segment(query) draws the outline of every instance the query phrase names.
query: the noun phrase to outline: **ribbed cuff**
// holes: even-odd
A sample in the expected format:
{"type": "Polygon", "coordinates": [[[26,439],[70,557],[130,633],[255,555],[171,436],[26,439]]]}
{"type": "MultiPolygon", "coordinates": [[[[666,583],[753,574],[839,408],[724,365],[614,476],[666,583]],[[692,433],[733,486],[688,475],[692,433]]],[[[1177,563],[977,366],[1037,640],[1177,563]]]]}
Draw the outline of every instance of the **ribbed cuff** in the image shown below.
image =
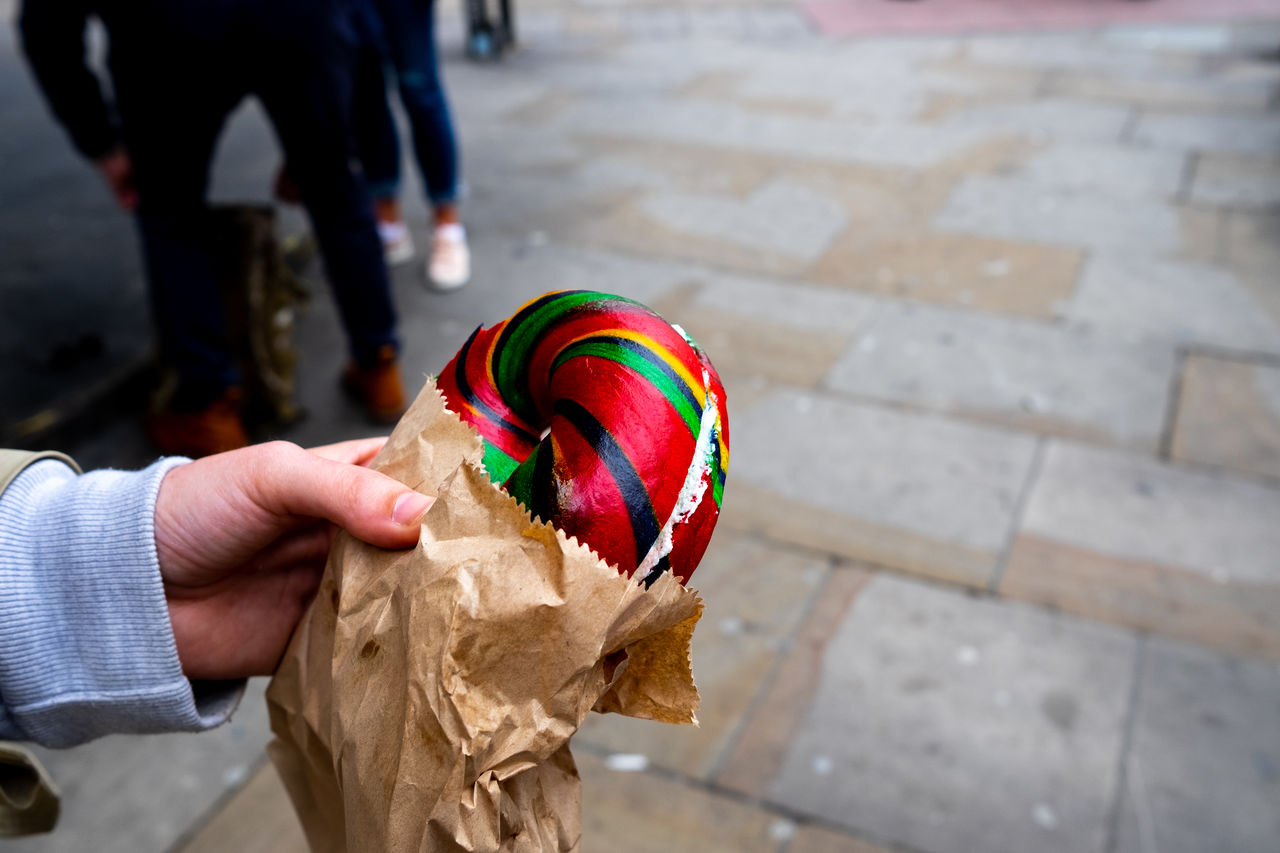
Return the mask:
{"type": "Polygon", "coordinates": [[[30,739],[51,747],[71,746],[106,734],[204,730],[225,721],[238,702],[244,682],[202,684],[198,693],[181,671],[156,556],[153,523],[155,500],[165,473],[188,460],[169,457],[140,472],[105,470],[78,476],[61,462],[43,461],[29,467],[0,497],[0,646],[0,698],[7,713],[0,716],[30,739]]]}

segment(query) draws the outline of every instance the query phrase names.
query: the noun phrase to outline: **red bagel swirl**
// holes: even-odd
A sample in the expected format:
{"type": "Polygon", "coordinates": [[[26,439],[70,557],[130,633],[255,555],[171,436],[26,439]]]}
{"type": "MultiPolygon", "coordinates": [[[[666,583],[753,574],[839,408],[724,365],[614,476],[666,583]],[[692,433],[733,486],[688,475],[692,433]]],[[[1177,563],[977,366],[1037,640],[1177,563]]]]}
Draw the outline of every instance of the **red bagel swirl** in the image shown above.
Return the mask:
{"type": "Polygon", "coordinates": [[[576,537],[625,574],[651,582],[668,569],[684,583],[702,557],[719,514],[728,459],[728,433],[724,387],[706,355],[677,328],[637,301],[586,290],[545,294],[521,307],[512,317],[489,329],[478,328],[441,373],[438,384],[450,408],[477,430],[485,444],[484,463],[489,475],[537,516],[576,537]]]}

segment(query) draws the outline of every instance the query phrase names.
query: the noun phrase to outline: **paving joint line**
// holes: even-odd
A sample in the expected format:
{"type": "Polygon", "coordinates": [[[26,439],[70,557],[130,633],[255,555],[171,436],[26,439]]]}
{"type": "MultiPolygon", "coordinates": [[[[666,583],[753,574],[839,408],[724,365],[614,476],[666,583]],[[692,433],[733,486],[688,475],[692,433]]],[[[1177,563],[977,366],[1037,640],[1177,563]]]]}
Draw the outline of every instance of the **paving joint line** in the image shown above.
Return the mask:
{"type": "MultiPolygon", "coordinates": [[[[1123,621],[1111,620],[1067,610],[1055,605],[1038,601],[1007,596],[986,586],[976,586],[861,557],[829,551],[816,551],[821,555],[833,558],[836,562],[838,571],[841,564],[860,568],[874,575],[883,574],[902,579],[911,583],[976,599],[1028,608],[1055,618],[1110,628],[1128,635],[1161,637],[1181,642],[1196,648],[1235,659],[1275,664],[1276,660],[1264,651],[1227,650],[1196,640],[1139,627],[1123,621]]],[[[813,549],[765,533],[755,534],[766,542],[784,549],[801,549],[813,553],[813,549]]],[[[1174,461],[1177,467],[1196,469],[1174,461]]],[[[1262,483],[1269,487],[1273,483],[1262,483]]]]}
{"type": "Polygon", "coordinates": [[[220,816],[236,796],[240,794],[261,771],[272,763],[264,745],[261,754],[251,762],[242,778],[232,785],[226,787],[220,796],[196,817],[166,850],[166,853],[183,853],[216,818],[220,816]]]}
{"type": "Polygon", "coordinates": [[[1133,138],[1139,124],[1144,114],[1145,110],[1143,106],[1135,103],[1129,106],[1129,114],[1126,119],[1120,130],[1117,141],[1120,145],[1135,147],[1133,138]]]}
{"type": "Polygon", "coordinates": [[[1229,255],[1230,244],[1229,239],[1231,211],[1217,207],[1214,211],[1214,234],[1212,263],[1229,265],[1231,261],[1229,255]]]}
{"type": "Polygon", "coordinates": [[[1272,352],[1261,350],[1246,349],[1242,350],[1210,343],[1196,342],[1182,345],[1182,348],[1188,356],[1193,355],[1213,358],[1221,360],[1276,368],[1280,368],[1280,351],[1272,352]]]}
{"type": "Polygon", "coordinates": [[[1107,832],[1104,848],[1105,853],[1115,853],[1119,840],[1119,832],[1128,781],[1129,759],[1133,746],[1134,734],[1145,675],[1148,635],[1144,632],[1139,632],[1136,641],[1130,688],[1122,728],[1119,754],[1117,758],[1115,792],[1107,823],[1107,832]]]}
{"type": "Polygon", "coordinates": [[[831,584],[836,572],[841,571],[839,556],[825,552],[816,552],[824,555],[825,578],[811,593],[801,615],[778,649],[779,653],[770,668],[749,705],[731,732],[717,758],[708,769],[707,780],[714,780],[723,772],[726,764],[737,747],[742,735],[767,699],[796,646],[796,640],[810,620],[831,584]]]}
{"type": "Polygon", "coordinates": [[[1186,367],[1189,354],[1187,347],[1180,345],[1175,348],[1175,364],[1169,381],[1166,405],[1159,441],[1157,447],[1157,459],[1166,462],[1173,462],[1172,452],[1179,411],[1181,406],[1186,367]]]}
{"type": "MultiPolygon", "coordinates": [[[[850,826],[779,803],[766,797],[754,797],[741,791],[720,784],[710,779],[705,779],[656,763],[649,763],[643,772],[686,787],[696,789],[746,807],[762,811],[778,819],[786,820],[798,827],[812,827],[826,829],[868,843],[882,847],[886,850],[904,853],[928,853],[928,851],[867,833],[862,829],[850,826]]],[[[589,742],[573,744],[573,749],[605,760],[616,752],[589,742]]]]}
{"type": "Polygon", "coordinates": [[[1053,96],[1064,72],[1060,69],[1051,67],[1043,70],[1035,85],[1031,90],[1031,100],[1043,100],[1053,96]]]}
{"type": "Polygon", "coordinates": [[[837,400],[858,405],[863,405],[903,414],[917,415],[951,422],[960,425],[1014,433],[1038,439],[1057,439],[1104,449],[1135,453],[1140,451],[1131,445],[1062,433],[1034,429],[1010,419],[1003,419],[998,413],[988,417],[973,411],[954,411],[932,407],[925,403],[878,397],[861,392],[832,387],[824,380],[810,388],[797,388],[804,393],[820,393],[837,400]]]}
{"type": "Polygon", "coordinates": [[[1030,464],[1010,518],[1009,528],[1005,543],[985,590],[994,598],[999,598],[998,590],[1005,574],[1018,533],[1022,526],[1031,494],[1040,478],[1049,440],[1048,436],[1040,435],[1037,439],[1030,464]]]}
{"type": "Polygon", "coordinates": [[[1192,190],[1194,183],[1198,176],[1202,154],[1199,150],[1193,149],[1186,154],[1179,179],[1179,183],[1174,195],[1174,204],[1183,205],[1190,201],[1192,197],[1192,190]]]}
{"type": "Polygon", "coordinates": [[[1265,473],[1254,473],[1225,465],[1178,458],[1169,458],[1168,464],[1196,473],[1218,477],[1227,477],[1241,482],[1252,483],[1273,489],[1280,489],[1280,475],[1265,473]]]}

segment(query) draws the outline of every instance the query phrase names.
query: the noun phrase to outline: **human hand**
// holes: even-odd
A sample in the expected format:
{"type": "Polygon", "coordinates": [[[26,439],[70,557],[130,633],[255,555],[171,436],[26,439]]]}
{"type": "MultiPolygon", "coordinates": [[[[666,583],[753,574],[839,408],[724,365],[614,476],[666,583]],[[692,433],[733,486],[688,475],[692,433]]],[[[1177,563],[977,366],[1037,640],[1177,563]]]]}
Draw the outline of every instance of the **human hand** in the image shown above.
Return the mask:
{"type": "Polygon", "coordinates": [[[378,438],[330,445],[308,451],[287,442],[271,442],[211,456],[171,469],[161,482],[154,519],[156,549],[179,657],[188,678],[228,679],[273,673],[295,626],[316,592],[334,531],[330,521],[371,544],[386,548],[406,548],[418,542],[421,518],[433,500],[365,466],[386,441],[378,438]]]}
{"type": "Polygon", "coordinates": [[[104,178],[109,188],[119,204],[125,211],[132,212],[138,206],[139,197],[134,180],[134,171],[130,157],[122,147],[118,147],[93,161],[95,165],[104,178]]]}

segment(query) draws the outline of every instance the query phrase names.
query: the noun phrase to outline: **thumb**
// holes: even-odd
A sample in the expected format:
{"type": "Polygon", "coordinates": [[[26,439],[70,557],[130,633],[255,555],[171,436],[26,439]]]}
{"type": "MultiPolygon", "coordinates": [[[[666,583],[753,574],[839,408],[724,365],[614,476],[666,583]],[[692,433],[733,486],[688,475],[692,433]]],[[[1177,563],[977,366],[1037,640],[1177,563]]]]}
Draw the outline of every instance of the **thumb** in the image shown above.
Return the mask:
{"type": "Polygon", "coordinates": [[[257,499],[268,509],[282,514],[320,518],[332,522],[368,543],[385,548],[407,548],[418,541],[421,519],[434,500],[381,473],[357,465],[326,459],[287,442],[260,444],[264,463],[258,468],[257,499]]]}

